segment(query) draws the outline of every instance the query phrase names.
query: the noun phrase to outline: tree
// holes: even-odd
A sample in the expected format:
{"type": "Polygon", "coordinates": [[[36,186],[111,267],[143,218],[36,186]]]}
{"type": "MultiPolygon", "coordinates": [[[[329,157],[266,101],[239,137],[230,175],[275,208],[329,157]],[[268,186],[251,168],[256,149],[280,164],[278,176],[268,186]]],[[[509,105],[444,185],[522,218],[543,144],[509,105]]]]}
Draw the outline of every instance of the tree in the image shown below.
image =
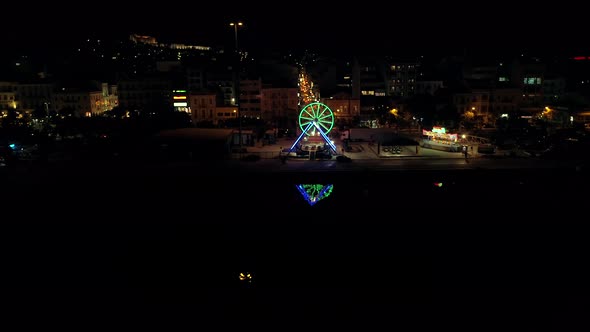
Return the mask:
{"type": "Polygon", "coordinates": [[[433,96],[425,94],[418,94],[407,99],[405,105],[404,110],[412,114],[410,117],[423,118],[432,118],[436,112],[436,104],[435,99],[433,96]]]}
{"type": "Polygon", "coordinates": [[[38,107],[33,110],[31,115],[32,117],[32,119],[40,120],[44,120],[47,118],[48,114],[48,113],[45,108],[46,107],[38,107]]]}
{"type": "Polygon", "coordinates": [[[76,115],[76,111],[74,108],[70,107],[64,107],[58,111],[58,115],[62,118],[66,118],[75,116],[76,115]]]}
{"type": "Polygon", "coordinates": [[[2,120],[1,125],[4,128],[10,128],[18,126],[18,122],[16,110],[12,108],[7,109],[2,111],[3,112],[5,116],[0,120],[2,120]]]}
{"type": "Polygon", "coordinates": [[[117,106],[112,109],[105,112],[104,111],[104,116],[114,118],[122,118],[126,117],[128,113],[126,110],[119,106],[117,106]]]}
{"type": "Polygon", "coordinates": [[[437,111],[432,118],[432,125],[444,125],[449,127],[453,127],[459,122],[460,118],[459,114],[455,106],[451,104],[446,104],[437,111]]]}

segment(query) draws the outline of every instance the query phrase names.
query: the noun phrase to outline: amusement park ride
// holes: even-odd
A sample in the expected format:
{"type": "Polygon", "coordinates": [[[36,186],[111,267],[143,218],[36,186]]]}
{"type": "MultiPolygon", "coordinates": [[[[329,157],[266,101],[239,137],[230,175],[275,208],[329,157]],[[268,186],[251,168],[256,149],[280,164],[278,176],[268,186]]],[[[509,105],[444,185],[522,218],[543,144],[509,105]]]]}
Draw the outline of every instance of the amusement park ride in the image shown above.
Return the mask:
{"type": "Polygon", "coordinates": [[[332,130],[334,123],[334,114],[328,106],[319,102],[314,102],[306,105],[300,112],[298,121],[301,132],[289,150],[290,153],[297,148],[302,139],[306,140],[309,138],[314,138],[321,137],[333,152],[336,153],[337,151],[336,147],[327,135],[332,130]]]}
{"type": "MultiPolygon", "coordinates": [[[[337,148],[327,135],[332,130],[334,123],[334,114],[328,106],[322,103],[314,102],[305,106],[300,112],[298,121],[301,132],[289,150],[291,152],[298,148],[298,144],[304,139],[321,137],[329,148],[336,154],[337,148]]],[[[333,190],[333,184],[299,184],[295,186],[311,207],[319,201],[329,196],[333,190]]]]}

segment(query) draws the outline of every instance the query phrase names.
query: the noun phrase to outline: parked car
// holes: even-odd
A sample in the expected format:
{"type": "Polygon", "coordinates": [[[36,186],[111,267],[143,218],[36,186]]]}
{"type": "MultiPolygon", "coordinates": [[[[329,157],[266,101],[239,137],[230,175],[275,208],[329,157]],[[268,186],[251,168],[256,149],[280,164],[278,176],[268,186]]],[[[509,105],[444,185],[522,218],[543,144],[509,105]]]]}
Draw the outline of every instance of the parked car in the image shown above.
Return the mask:
{"type": "Polygon", "coordinates": [[[341,155],[336,158],[336,159],[339,163],[340,162],[348,163],[352,161],[352,159],[346,156],[342,155],[341,155]]]}

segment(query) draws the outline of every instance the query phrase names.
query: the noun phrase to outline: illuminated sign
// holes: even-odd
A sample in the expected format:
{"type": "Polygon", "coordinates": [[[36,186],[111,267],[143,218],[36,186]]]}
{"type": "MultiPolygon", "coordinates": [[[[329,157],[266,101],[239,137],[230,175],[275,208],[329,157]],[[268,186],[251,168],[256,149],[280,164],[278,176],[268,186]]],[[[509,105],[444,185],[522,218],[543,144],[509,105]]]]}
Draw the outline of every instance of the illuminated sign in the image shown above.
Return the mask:
{"type": "Polygon", "coordinates": [[[176,107],[184,107],[188,106],[188,103],[186,102],[176,102],[172,104],[176,107]]]}
{"type": "Polygon", "coordinates": [[[185,93],[188,91],[184,90],[173,90],[173,93],[185,93]]]}
{"type": "Polygon", "coordinates": [[[173,96],[173,99],[176,100],[185,100],[188,98],[185,96],[173,96]]]}
{"type": "Polygon", "coordinates": [[[434,127],[432,131],[424,130],[423,131],[423,136],[428,136],[432,138],[433,140],[449,142],[456,142],[458,138],[458,134],[456,134],[446,133],[446,129],[442,127],[434,127]]]}
{"type": "Polygon", "coordinates": [[[432,132],[436,133],[445,134],[446,132],[446,128],[442,127],[433,127],[432,132]]]}

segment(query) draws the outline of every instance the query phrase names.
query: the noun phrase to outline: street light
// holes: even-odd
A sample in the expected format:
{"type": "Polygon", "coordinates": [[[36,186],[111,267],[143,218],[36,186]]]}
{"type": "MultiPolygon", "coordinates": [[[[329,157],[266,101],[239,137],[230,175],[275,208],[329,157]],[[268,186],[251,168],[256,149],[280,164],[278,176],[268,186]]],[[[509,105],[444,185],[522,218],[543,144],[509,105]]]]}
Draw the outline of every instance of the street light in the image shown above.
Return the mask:
{"type": "Polygon", "coordinates": [[[240,94],[239,83],[240,85],[239,74],[240,70],[239,66],[240,60],[240,56],[238,46],[238,26],[243,26],[243,22],[231,22],[230,25],[234,28],[235,44],[235,54],[236,58],[235,69],[235,87],[234,89],[236,97],[235,100],[235,104],[237,108],[237,112],[239,129],[239,145],[241,151],[242,145],[242,122],[240,108],[240,94]]]}
{"type": "Polygon", "coordinates": [[[45,110],[45,129],[47,130],[49,125],[50,115],[49,106],[50,102],[44,102],[45,110]]]}
{"type": "Polygon", "coordinates": [[[238,26],[243,26],[243,23],[241,22],[231,22],[230,25],[234,27],[235,37],[235,49],[237,53],[238,51],[238,35],[237,31],[238,26]]]}

